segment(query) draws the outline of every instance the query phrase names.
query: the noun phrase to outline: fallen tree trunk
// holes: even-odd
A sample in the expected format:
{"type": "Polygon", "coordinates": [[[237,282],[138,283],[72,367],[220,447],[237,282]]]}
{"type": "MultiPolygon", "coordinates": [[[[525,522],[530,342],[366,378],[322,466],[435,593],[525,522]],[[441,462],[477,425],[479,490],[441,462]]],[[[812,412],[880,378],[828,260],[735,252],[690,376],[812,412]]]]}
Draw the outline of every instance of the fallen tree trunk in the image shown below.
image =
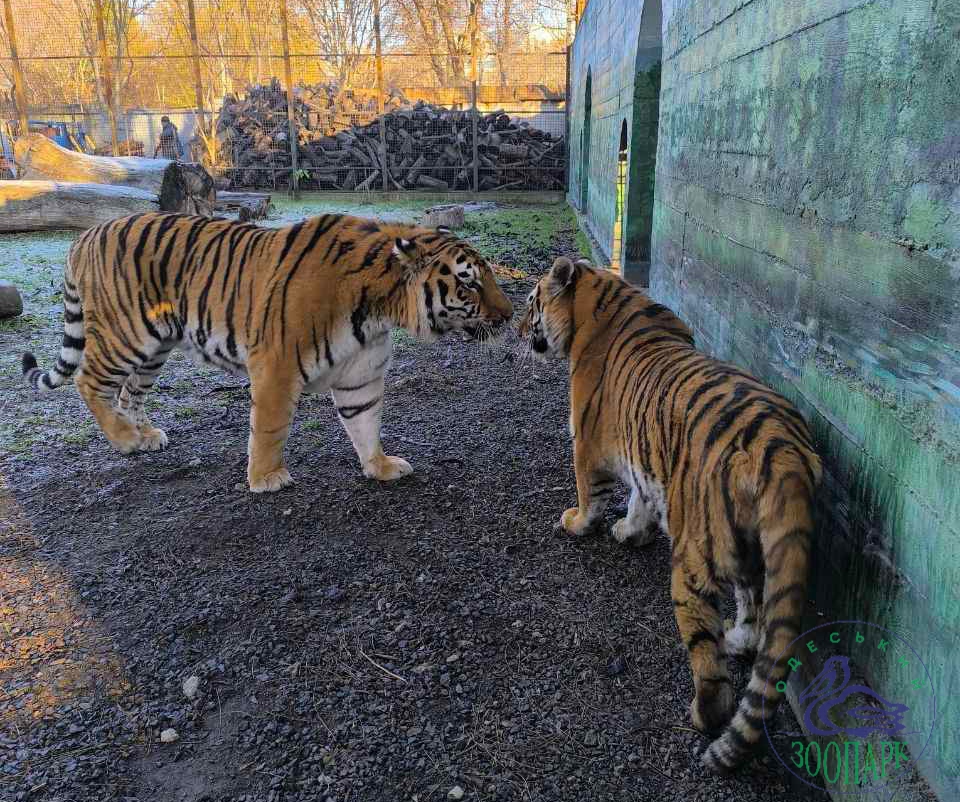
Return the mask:
{"type": "Polygon", "coordinates": [[[30,134],[17,139],[14,148],[14,158],[23,179],[113,185],[142,189],[160,197],[160,210],[207,215],[213,214],[216,192],[213,179],[201,165],[160,159],[94,156],[65,149],[41,134],[30,134]]]}
{"type": "Polygon", "coordinates": [[[156,194],[139,188],[98,184],[27,180],[0,181],[0,232],[19,232],[61,229],[86,229],[106,221],[131,214],[158,210],[159,206],[156,194]]]}

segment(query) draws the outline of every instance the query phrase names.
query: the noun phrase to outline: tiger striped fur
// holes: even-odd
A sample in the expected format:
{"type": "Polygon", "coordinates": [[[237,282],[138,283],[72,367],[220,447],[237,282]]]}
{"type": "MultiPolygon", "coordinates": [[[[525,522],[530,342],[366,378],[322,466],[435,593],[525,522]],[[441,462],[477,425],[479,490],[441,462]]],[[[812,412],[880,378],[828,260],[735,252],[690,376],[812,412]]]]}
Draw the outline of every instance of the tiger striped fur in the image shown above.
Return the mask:
{"type": "Polygon", "coordinates": [[[143,399],[173,348],[181,348],[202,361],[250,378],[251,405],[247,479],[252,492],[275,491],[292,482],[282,454],[301,392],[330,392],[366,475],[387,482],[413,470],[404,459],[384,455],[379,438],[385,372],[391,349],[390,330],[398,326],[425,341],[457,328],[483,338],[500,330],[512,314],[512,305],[497,285],[492,270],[475,249],[447,232],[332,214],[312,218],[285,228],[271,229],[220,219],[171,214],[149,213],[123,218],[86,230],[69,249],[64,281],[65,330],[58,360],[50,372],[42,371],[31,353],[22,358],[26,380],[41,393],[61,385],[80,367],[75,384],[108,440],[122,452],[162,449],[168,436],[148,422],[143,399]]]}
{"type": "Polygon", "coordinates": [[[536,354],[568,358],[571,383],[570,418],[579,506],[563,513],[561,525],[569,534],[581,534],[599,518],[619,479],[631,490],[626,516],[612,526],[617,541],[649,542],[661,528],[669,532],[673,546],[671,589],[678,628],[689,653],[695,691],[690,713],[696,728],[708,732],[724,731],[706,749],[702,762],[714,771],[729,771],[744,760],[761,735],[780,698],[776,685],[786,674],[787,647],[799,633],[807,586],[808,556],[813,524],[813,495],[821,477],[821,464],[803,418],[789,402],[740,370],[695,350],[691,332],[675,315],[612,273],[561,257],[533,291],[520,330],[536,354]],[[745,654],[757,650],[748,686],[737,710],[726,663],[727,653],[745,654]],[[736,624],[726,634],[718,606],[721,592],[733,588],[738,608],[736,624]]]}

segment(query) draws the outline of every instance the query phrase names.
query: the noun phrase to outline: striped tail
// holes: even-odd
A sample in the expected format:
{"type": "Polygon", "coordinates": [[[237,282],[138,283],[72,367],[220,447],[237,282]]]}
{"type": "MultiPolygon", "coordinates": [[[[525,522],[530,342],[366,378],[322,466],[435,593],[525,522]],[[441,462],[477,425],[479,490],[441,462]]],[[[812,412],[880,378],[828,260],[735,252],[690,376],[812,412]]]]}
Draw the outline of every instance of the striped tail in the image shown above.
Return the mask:
{"type": "Polygon", "coordinates": [[[80,363],[85,343],[84,334],[84,317],[77,287],[72,283],[68,261],[68,267],[63,287],[64,309],[64,331],[61,349],[56,363],[52,370],[46,371],[41,370],[34,355],[29,352],[24,353],[22,361],[23,374],[28,384],[41,394],[61,386],[74,374],[80,363]]]}
{"type": "Polygon", "coordinates": [[[776,499],[771,492],[761,501],[760,536],[765,568],[762,619],[765,623],[762,642],[758,649],[747,688],[734,716],[723,732],[703,753],[702,762],[705,767],[719,773],[729,773],[747,758],[764,734],[766,725],[773,717],[783,694],[776,686],[788,673],[788,659],[794,655],[786,649],[799,635],[806,596],[810,541],[812,533],[811,489],[803,474],[795,474],[783,481],[776,499]]]}

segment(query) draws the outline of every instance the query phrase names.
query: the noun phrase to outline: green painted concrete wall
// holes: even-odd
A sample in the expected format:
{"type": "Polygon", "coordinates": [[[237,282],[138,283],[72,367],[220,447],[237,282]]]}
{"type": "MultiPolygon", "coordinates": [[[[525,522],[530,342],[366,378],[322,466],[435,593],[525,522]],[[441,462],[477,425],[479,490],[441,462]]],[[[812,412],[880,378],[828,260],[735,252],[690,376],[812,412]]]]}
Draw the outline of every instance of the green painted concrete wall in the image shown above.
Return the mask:
{"type": "MultiPolygon", "coordinates": [[[[663,47],[650,292],[692,324],[701,348],[747,367],[793,400],[809,418],[827,467],[812,586],[816,622],[856,617],[892,629],[913,643],[935,677],[939,713],[934,737],[920,762],[921,770],[942,800],[960,799],[960,2],[954,0],[663,0],[663,47]]],[[[592,0],[574,46],[572,86],[591,66],[594,86],[590,197],[583,209],[589,228],[603,246],[612,230],[614,162],[604,154],[605,142],[616,142],[618,115],[633,97],[636,46],[629,0],[592,0]]],[[[869,665],[869,680],[890,699],[907,680],[891,659],[869,665]]],[[[578,97],[573,95],[571,128],[577,130],[578,97]]]]}
{"type": "Polygon", "coordinates": [[[661,32],[659,0],[591,0],[581,22],[571,55],[571,108],[569,201],[582,212],[586,225],[607,258],[612,257],[617,199],[617,165],[622,126],[627,125],[629,161],[621,258],[626,276],[645,286],[648,282],[653,212],[653,193],[659,110],[661,32]],[[584,161],[584,142],[589,140],[589,153],[584,161]]]}

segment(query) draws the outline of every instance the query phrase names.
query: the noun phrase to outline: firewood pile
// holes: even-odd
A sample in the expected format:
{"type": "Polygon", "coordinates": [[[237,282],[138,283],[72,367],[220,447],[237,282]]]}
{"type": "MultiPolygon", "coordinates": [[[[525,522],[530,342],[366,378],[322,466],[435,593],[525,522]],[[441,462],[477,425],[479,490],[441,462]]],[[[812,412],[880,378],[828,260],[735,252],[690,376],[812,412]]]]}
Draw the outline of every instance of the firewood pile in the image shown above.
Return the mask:
{"type": "MultiPolygon", "coordinates": [[[[381,190],[385,182],[389,190],[426,189],[439,191],[473,189],[473,111],[446,108],[421,101],[410,105],[399,91],[390,94],[383,117],[386,154],[381,156],[380,120],[376,116],[376,96],[339,90],[334,83],[294,90],[301,188],[346,190],[381,190]]],[[[252,87],[243,98],[226,96],[217,123],[220,153],[233,187],[271,187],[285,185],[292,174],[285,95],[276,79],[270,85],[252,87]]],[[[528,189],[563,189],[567,148],[563,139],[512,118],[504,112],[478,113],[477,128],[479,190],[528,189]]]]}

